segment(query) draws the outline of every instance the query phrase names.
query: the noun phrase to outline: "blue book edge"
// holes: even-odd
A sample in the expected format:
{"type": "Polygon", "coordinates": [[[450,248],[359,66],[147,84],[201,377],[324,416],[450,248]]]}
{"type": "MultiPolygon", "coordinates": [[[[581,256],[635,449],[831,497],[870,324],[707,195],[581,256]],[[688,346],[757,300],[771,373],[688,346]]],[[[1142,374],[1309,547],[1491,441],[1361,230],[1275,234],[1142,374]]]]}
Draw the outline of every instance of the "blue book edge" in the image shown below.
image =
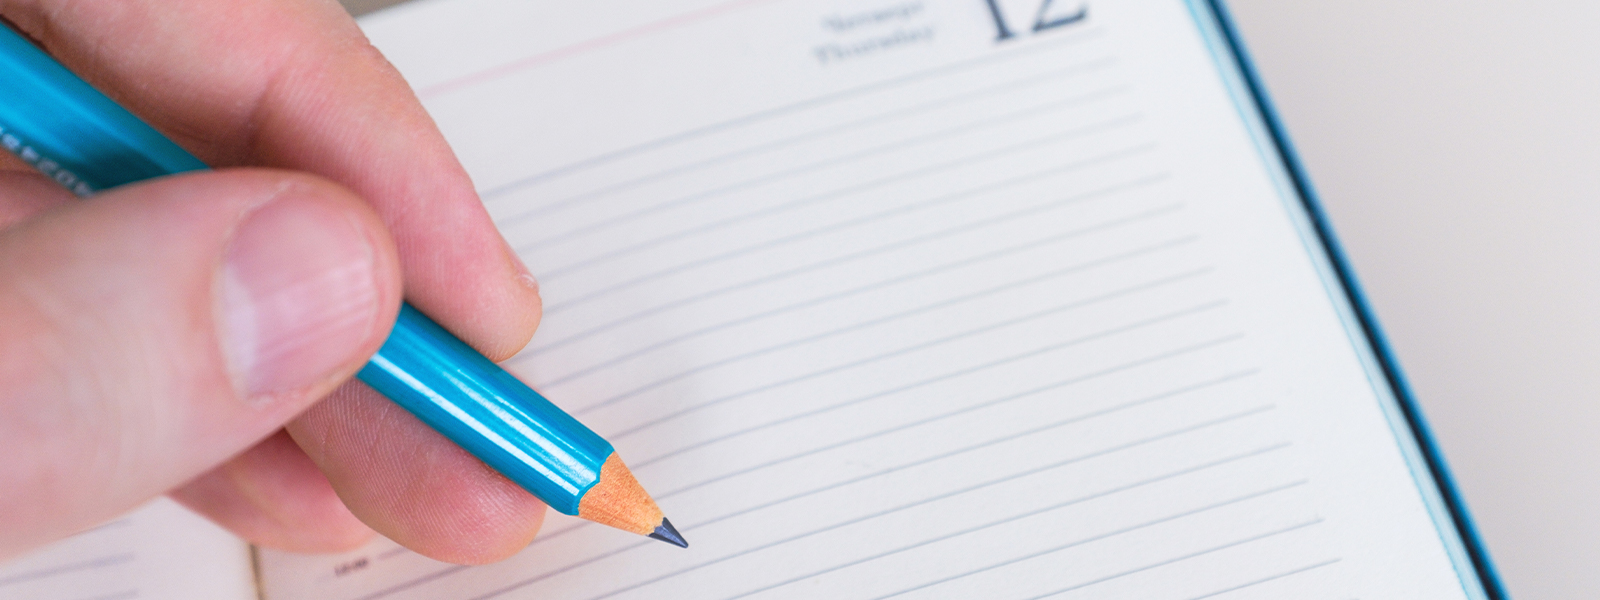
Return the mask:
{"type": "Polygon", "coordinates": [[[1359,321],[1366,339],[1372,347],[1425,460],[1428,468],[1466,549],[1478,578],[1489,597],[1496,600],[1506,600],[1510,597],[1506,592],[1448,467],[1407,382],[1323,209],[1299,158],[1292,145],[1223,0],[1205,0],[1215,15],[1229,49],[1233,55],[1294,185],[1359,321]]]}

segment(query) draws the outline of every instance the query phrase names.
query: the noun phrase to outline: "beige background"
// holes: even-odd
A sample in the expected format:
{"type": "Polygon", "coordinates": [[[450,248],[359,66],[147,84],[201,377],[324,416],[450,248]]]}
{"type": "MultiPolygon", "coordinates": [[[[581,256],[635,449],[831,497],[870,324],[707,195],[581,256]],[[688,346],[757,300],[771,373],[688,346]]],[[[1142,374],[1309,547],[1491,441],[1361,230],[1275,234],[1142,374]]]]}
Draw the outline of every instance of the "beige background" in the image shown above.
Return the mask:
{"type": "MultiPolygon", "coordinates": [[[[1419,397],[1512,594],[1520,598],[1600,599],[1600,340],[1600,3],[1566,0],[1506,2],[1433,0],[1312,2],[1276,0],[1231,0],[1230,4],[1265,80],[1419,397]]],[[[355,12],[375,10],[396,0],[343,0],[355,12]]]]}

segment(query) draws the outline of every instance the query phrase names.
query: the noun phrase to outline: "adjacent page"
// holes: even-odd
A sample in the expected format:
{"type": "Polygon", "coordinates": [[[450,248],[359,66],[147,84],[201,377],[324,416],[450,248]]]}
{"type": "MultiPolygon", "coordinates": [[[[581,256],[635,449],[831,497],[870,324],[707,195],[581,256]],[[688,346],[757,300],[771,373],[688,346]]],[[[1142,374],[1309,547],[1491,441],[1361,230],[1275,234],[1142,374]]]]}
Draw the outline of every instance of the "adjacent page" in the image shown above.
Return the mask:
{"type": "Polygon", "coordinates": [[[268,599],[733,598],[1477,598],[1482,594],[1338,283],[1203,7],[1176,0],[595,0],[584,2],[433,0],[385,12],[364,21],[370,36],[411,81],[477,180],[489,211],[542,282],[546,313],[540,334],[509,366],[611,440],[693,544],[688,551],[553,515],[539,540],[511,561],[475,569],[434,563],[385,542],[336,558],[263,553],[263,586],[268,599]]]}
{"type": "Polygon", "coordinates": [[[257,598],[249,546],[231,534],[164,497],[122,517],[0,565],[0,600],[108,600],[167,599],[249,600],[257,598]]]}

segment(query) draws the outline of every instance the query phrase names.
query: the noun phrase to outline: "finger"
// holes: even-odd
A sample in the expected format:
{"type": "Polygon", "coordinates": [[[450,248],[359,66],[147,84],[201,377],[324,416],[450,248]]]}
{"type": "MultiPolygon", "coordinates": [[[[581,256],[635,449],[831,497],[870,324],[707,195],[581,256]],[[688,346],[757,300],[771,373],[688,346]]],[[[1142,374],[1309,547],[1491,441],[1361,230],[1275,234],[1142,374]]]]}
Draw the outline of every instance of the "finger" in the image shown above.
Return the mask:
{"type": "MultiPolygon", "coordinates": [[[[536,286],[493,229],[462,168],[400,77],[366,42],[349,18],[332,2],[309,0],[136,0],[112,3],[15,0],[1,9],[75,69],[213,164],[266,164],[321,173],[358,191],[374,205],[394,236],[400,251],[407,299],[492,359],[505,359],[526,343],[540,317],[536,286]]],[[[519,490],[519,519],[496,520],[506,499],[504,487],[445,477],[460,486],[421,478],[459,501],[413,494],[406,497],[431,505],[413,509],[379,501],[412,488],[388,490],[402,480],[380,477],[376,485],[361,484],[361,469],[339,467],[340,460],[361,466],[363,453],[389,439],[416,440],[447,456],[459,452],[440,438],[411,435],[422,426],[403,413],[394,420],[348,428],[330,428],[329,420],[310,420],[294,429],[298,440],[321,439],[326,451],[311,453],[358,515],[381,532],[420,549],[440,548],[434,557],[472,562],[474,557],[499,552],[455,553],[451,541],[467,537],[462,531],[409,522],[427,510],[436,515],[455,509],[463,521],[504,524],[500,534],[485,534],[485,539],[531,535],[538,504],[519,490]]]]}
{"type": "Polygon", "coordinates": [[[352,374],[380,346],[399,308],[398,260],[378,218],[360,200],[341,187],[310,176],[262,171],[236,171],[169,178],[112,191],[90,201],[66,204],[0,234],[0,447],[7,450],[0,472],[0,558],[104,520],[195,477],[260,441],[352,374]]]}
{"type": "Polygon", "coordinates": [[[211,164],[273,166],[316,173],[346,185],[371,202],[389,228],[400,251],[407,300],[496,361],[507,358],[526,344],[539,318],[539,300],[533,280],[497,234],[462,167],[401,76],[373,49],[341,6],[329,0],[125,0],[117,2],[76,2],[68,0],[0,0],[0,12],[31,34],[63,62],[211,164]]]}
{"type": "Polygon", "coordinates": [[[73,201],[74,196],[52,180],[33,172],[0,170],[0,231],[57,206],[73,201]]]}
{"type": "Polygon", "coordinates": [[[352,381],[290,423],[288,430],[323,471],[358,517],[383,535],[433,559],[462,564],[482,564],[503,559],[525,547],[537,533],[546,510],[542,502],[366,386],[352,381]]]}
{"type": "Polygon", "coordinates": [[[34,172],[33,168],[19,158],[7,152],[0,152],[0,171],[9,171],[34,172]]]}
{"type": "Polygon", "coordinates": [[[321,472],[284,431],[280,431],[243,453],[170,493],[172,498],[257,545],[287,551],[309,553],[339,552],[353,549],[370,539],[374,532],[350,513],[321,472]]]}

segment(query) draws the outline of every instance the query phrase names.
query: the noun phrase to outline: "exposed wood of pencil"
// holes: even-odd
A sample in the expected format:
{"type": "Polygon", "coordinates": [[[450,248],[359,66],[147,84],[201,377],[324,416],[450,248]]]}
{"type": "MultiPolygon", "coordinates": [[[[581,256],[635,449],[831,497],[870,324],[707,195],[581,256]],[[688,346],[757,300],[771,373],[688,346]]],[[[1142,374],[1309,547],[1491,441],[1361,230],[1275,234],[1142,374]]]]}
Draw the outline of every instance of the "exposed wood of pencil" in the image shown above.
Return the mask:
{"type": "Polygon", "coordinates": [[[616,528],[659,539],[682,546],[682,540],[659,537],[662,527],[669,528],[672,538],[676,538],[676,532],[665,519],[664,514],[614,452],[603,464],[599,480],[580,500],[579,517],[616,528]]]}

